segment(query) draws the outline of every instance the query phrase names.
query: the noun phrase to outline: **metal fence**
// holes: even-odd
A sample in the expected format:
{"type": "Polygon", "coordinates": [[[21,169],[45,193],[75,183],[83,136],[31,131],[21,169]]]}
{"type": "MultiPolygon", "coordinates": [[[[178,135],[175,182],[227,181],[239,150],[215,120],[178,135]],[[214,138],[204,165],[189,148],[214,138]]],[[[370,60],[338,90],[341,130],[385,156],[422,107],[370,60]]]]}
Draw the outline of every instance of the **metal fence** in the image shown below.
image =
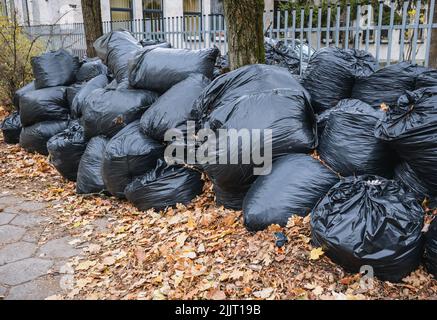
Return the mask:
{"type": "MultiPolygon", "coordinates": [[[[264,26],[267,37],[284,41],[300,51],[300,59],[309,59],[311,51],[327,46],[362,49],[371,52],[382,65],[405,60],[421,64],[428,65],[431,45],[431,34],[437,27],[434,16],[435,0],[419,1],[405,1],[399,5],[399,1],[380,2],[376,5],[366,4],[355,7],[348,6],[344,7],[332,5],[325,8],[320,7],[291,9],[287,11],[264,12],[264,26]]],[[[225,19],[222,15],[188,15],[183,16],[137,20],[103,22],[104,33],[121,28],[131,31],[138,40],[146,39],[163,40],[171,43],[173,47],[196,49],[217,46],[223,53],[227,52],[227,35],[225,19]]],[[[80,56],[86,54],[86,47],[83,24],[50,25],[25,27],[25,31],[33,38],[37,37],[46,43],[48,51],[65,48],[80,56]]]]}

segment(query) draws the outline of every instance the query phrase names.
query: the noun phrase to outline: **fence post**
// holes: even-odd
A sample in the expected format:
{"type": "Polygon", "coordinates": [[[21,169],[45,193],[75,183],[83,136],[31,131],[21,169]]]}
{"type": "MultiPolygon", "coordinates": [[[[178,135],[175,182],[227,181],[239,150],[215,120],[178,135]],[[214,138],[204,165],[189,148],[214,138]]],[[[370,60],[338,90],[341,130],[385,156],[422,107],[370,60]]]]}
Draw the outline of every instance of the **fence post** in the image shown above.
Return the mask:
{"type": "Polygon", "coordinates": [[[431,42],[432,38],[433,24],[434,16],[435,4],[435,0],[431,0],[430,5],[430,10],[428,20],[427,36],[427,40],[425,58],[425,66],[428,67],[430,63],[431,42]]]}

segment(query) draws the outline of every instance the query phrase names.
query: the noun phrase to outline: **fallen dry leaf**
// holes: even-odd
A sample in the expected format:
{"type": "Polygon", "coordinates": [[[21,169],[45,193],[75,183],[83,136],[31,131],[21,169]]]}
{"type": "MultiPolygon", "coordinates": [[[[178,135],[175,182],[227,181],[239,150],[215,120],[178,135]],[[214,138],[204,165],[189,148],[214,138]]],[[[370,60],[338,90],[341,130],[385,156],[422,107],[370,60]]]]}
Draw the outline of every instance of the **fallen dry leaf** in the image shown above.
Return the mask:
{"type": "Polygon", "coordinates": [[[322,248],[315,248],[311,250],[310,255],[310,260],[319,260],[324,254],[324,252],[322,248]]]}

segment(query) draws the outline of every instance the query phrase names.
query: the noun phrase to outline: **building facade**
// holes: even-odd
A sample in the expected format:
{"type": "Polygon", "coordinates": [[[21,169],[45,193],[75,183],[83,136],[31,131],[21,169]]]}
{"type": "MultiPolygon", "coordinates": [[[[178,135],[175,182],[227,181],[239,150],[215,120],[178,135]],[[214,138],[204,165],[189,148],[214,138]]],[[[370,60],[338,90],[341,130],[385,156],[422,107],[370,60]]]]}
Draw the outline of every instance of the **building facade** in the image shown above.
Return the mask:
{"type": "MultiPolygon", "coordinates": [[[[200,15],[223,14],[223,0],[100,0],[102,7],[102,15],[103,21],[112,21],[129,20],[168,17],[174,17],[188,15],[200,15]]],[[[81,0],[0,0],[0,14],[5,14],[10,15],[16,11],[22,23],[28,25],[37,25],[75,23],[82,23],[81,0]]],[[[270,10],[274,8],[274,0],[266,0],[266,10],[270,10]]]]}

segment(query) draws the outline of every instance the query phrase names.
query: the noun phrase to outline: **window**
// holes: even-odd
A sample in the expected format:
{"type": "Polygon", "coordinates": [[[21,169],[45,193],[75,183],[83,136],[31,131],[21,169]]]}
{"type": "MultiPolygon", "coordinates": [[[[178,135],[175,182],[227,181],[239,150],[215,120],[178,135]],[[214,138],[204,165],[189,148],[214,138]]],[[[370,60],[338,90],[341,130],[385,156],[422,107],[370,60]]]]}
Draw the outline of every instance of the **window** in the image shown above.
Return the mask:
{"type": "Polygon", "coordinates": [[[198,39],[199,35],[202,30],[202,7],[201,0],[183,0],[184,22],[184,31],[188,33],[189,40],[194,40],[198,39]]]}
{"type": "Polygon", "coordinates": [[[143,0],[143,8],[144,24],[145,32],[158,32],[163,31],[163,20],[162,22],[163,14],[163,5],[162,0],[143,0]]]}
{"type": "Polygon", "coordinates": [[[211,41],[223,41],[224,39],[224,7],[223,0],[211,0],[211,5],[210,26],[211,30],[215,30],[211,33],[211,41]]]}
{"type": "Polygon", "coordinates": [[[131,0],[110,0],[110,6],[112,26],[113,29],[120,29],[120,28],[124,29],[131,30],[131,25],[132,27],[131,20],[133,19],[132,2],[131,0]]]}

